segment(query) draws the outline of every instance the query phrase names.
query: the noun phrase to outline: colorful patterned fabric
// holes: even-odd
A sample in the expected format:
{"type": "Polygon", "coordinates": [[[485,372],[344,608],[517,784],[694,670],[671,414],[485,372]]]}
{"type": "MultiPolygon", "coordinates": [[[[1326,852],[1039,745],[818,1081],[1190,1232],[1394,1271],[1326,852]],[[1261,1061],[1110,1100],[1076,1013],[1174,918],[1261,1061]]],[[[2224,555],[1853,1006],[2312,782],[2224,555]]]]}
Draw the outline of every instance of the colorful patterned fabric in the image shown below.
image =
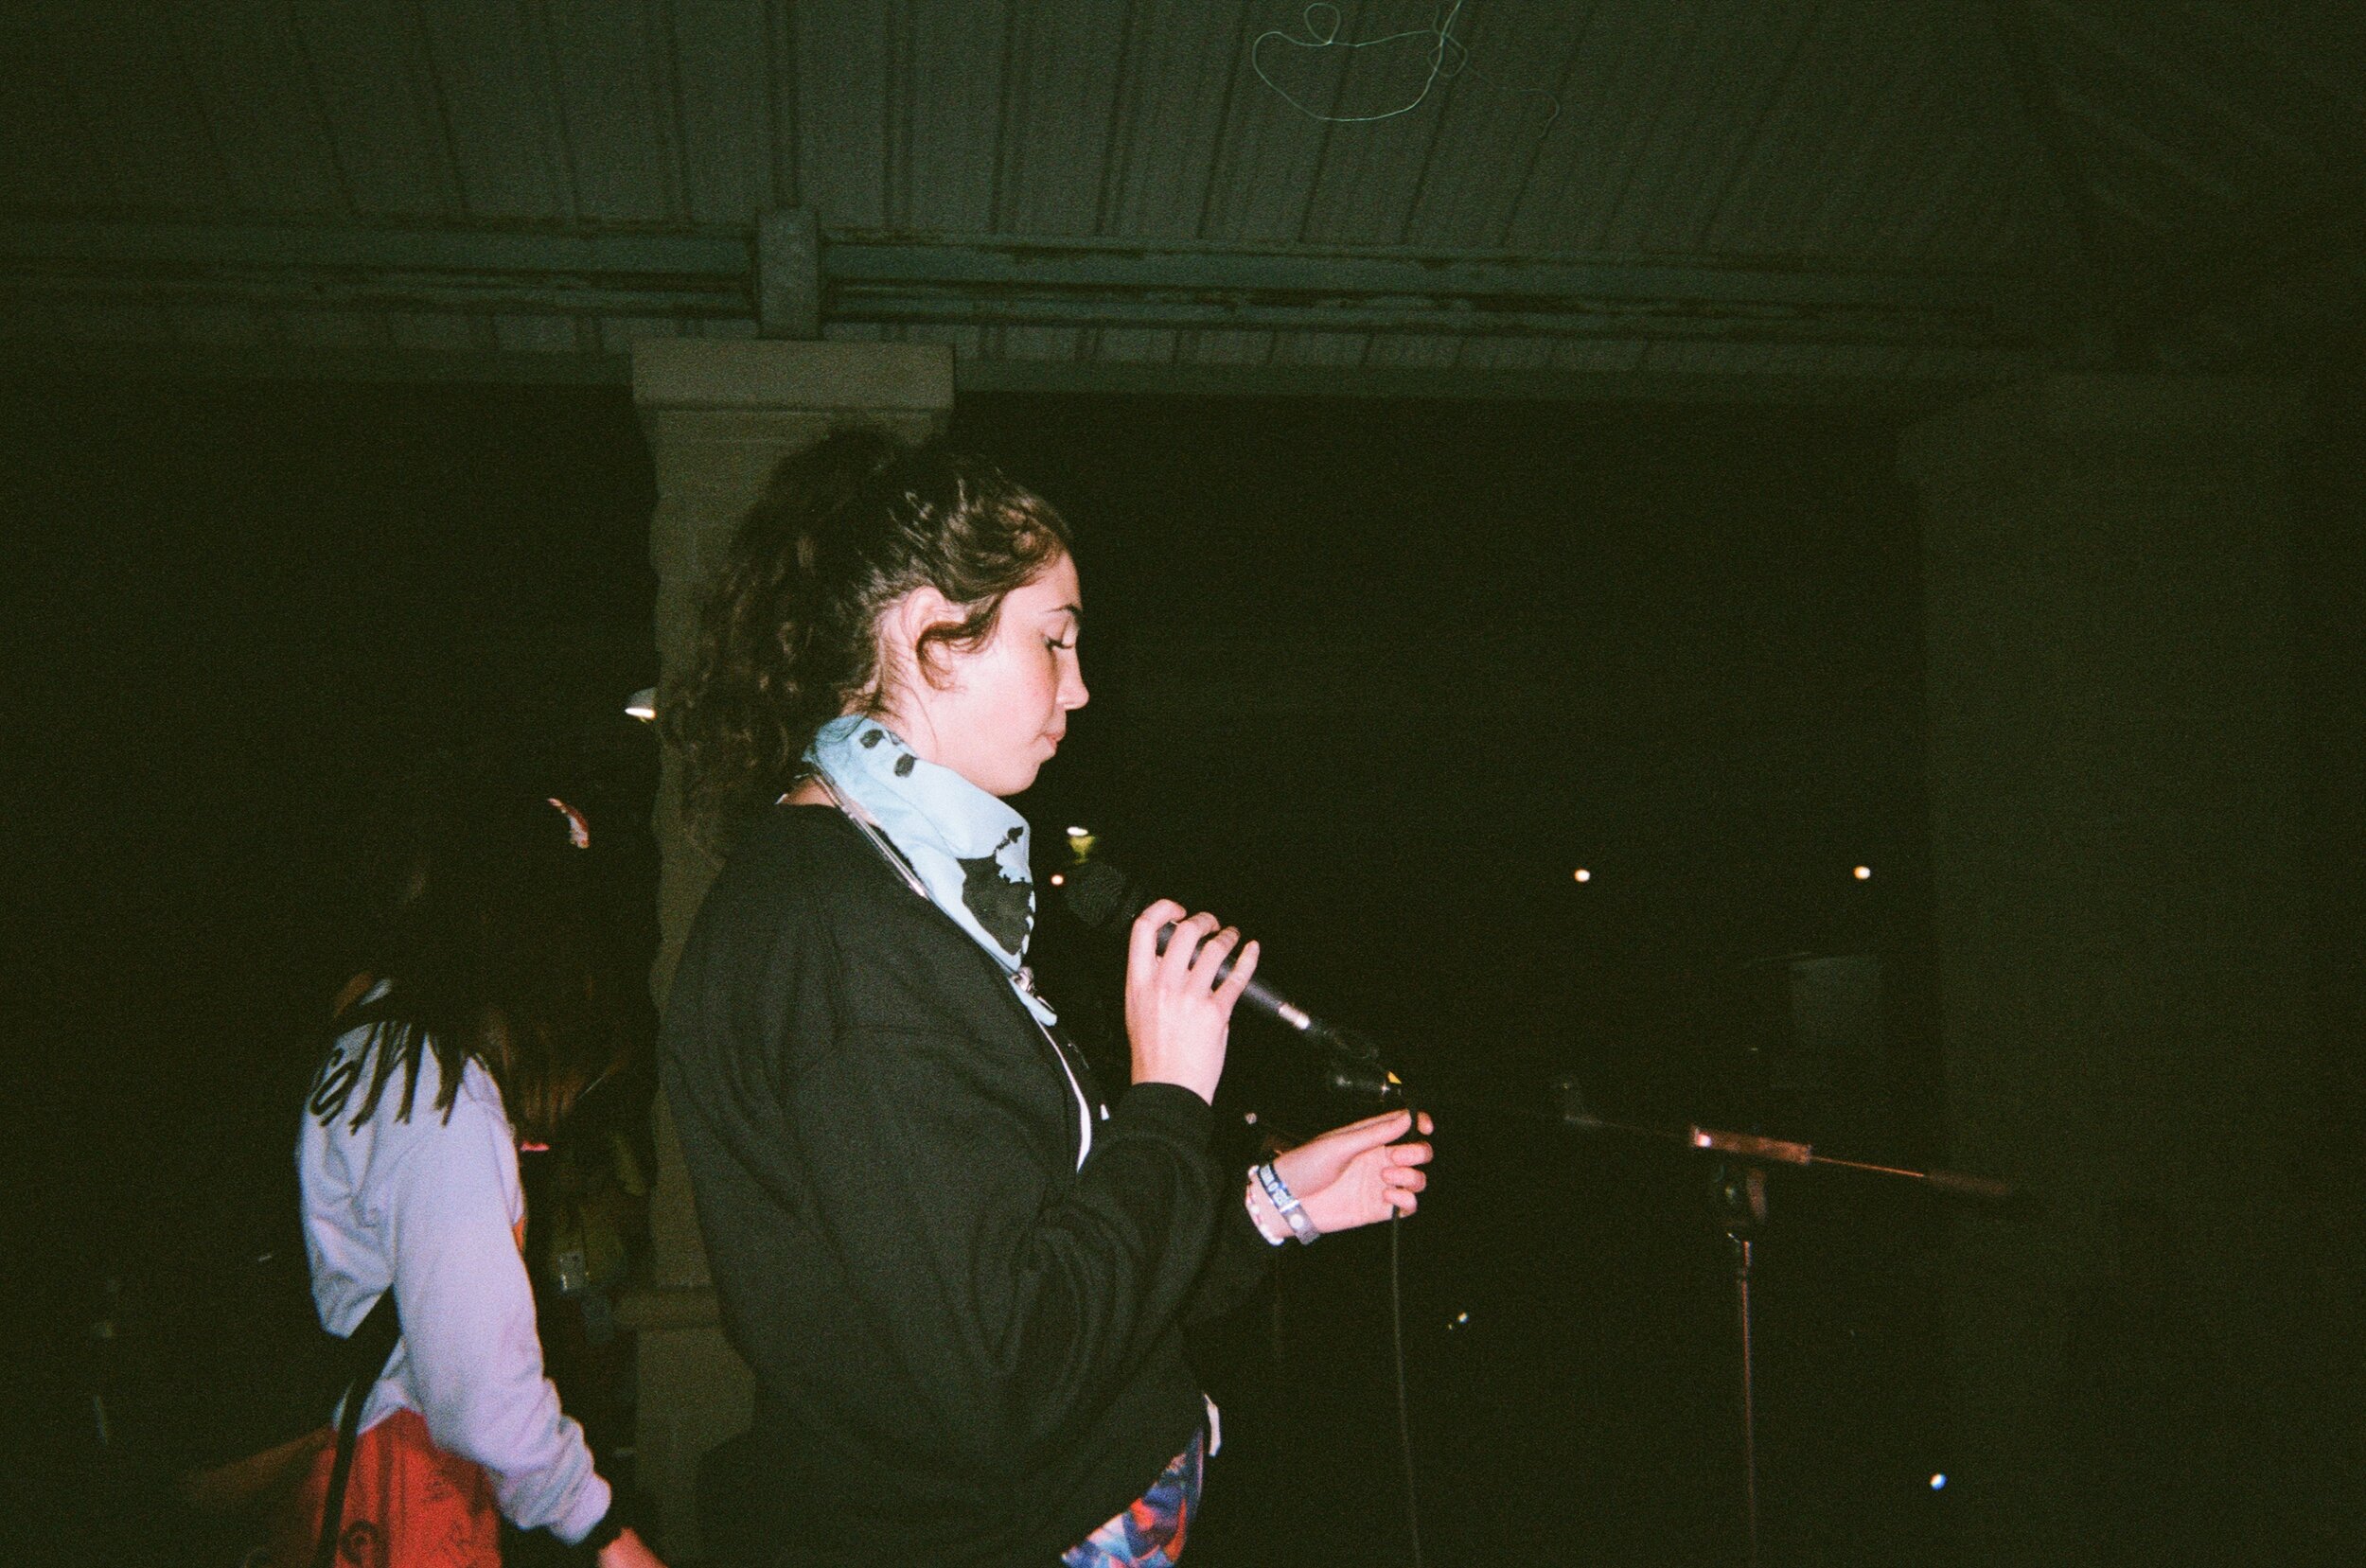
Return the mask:
{"type": "Polygon", "coordinates": [[[1183,1552],[1190,1521],[1199,1508],[1205,1460],[1205,1433],[1199,1432],[1161,1474],[1147,1493],[1062,1557],[1063,1568],[1172,1568],[1183,1552]]]}

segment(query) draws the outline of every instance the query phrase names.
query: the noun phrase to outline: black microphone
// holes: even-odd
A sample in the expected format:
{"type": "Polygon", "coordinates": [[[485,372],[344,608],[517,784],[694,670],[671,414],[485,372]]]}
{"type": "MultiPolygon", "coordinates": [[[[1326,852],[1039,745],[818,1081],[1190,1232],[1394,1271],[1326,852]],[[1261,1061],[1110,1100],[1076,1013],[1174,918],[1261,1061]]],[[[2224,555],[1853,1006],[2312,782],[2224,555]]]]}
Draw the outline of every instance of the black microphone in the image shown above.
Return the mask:
{"type": "MultiPolygon", "coordinates": [[[[1081,923],[1093,929],[1114,933],[1125,929],[1154,899],[1121,872],[1103,862],[1086,861],[1066,870],[1063,886],[1066,902],[1081,923]]],[[[1302,1037],[1362,1062],[1373,1061],[1378,1053],[1370,1044],[1323,1022],[1252,977],[1241,994],[1241,1002],[1272,1018],[1302,1037]]],[[[1217,969],[1215,979],[1220,983],[1228,974],[1238,954],[1237,945],[1217,969]]],[[[1157,932],[1157,950],[1163,954],[1175,925],[1170,922],[1157,932]]]]}

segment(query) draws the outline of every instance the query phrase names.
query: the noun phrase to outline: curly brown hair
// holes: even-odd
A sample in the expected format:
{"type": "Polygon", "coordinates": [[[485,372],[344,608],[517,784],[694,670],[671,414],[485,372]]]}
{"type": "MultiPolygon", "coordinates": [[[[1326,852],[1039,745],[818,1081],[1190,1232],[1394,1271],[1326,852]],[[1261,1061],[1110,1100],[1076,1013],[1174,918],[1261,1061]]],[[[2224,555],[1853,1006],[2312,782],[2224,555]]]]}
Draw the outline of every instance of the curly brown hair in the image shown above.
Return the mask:
{"type": "Polygon", "coordinates": [[[976,648],[992,636],[1004,597],[1033,579],[1072,547],[1069,527],[1051,506],[990,466],[935,446],[909,448],[873,427],[848,427],[783,460],[738,530],[704,604],[691,668],[663,694],[661,729],[681,763],[684,813],[695,837],[711,850],[724,846],[737,825],[797,785],[806,772],[803,755],[820,727],[846,712],[876,713],[882,700],[878,625],[883,612],[905,593],[930,586],[963,611],[961,620],[929,628],[920,641],[923,678],[935,679],[934,653],[976,648]]]}

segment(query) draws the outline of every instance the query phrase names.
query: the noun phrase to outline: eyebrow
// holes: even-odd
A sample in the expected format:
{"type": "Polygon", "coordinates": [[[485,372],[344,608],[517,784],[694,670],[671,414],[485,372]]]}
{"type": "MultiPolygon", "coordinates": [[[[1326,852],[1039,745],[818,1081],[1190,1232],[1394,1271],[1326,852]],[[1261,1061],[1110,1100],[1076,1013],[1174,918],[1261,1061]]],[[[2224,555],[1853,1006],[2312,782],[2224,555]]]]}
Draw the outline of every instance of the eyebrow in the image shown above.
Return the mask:
{"type": "Polygon", "coordinates": [[[1073,617],[1081,623],[1082,611],[1081,607],[1070,602],[1052,608],[1044,613],[1053,615],[1065,613],[1073,617]]]}

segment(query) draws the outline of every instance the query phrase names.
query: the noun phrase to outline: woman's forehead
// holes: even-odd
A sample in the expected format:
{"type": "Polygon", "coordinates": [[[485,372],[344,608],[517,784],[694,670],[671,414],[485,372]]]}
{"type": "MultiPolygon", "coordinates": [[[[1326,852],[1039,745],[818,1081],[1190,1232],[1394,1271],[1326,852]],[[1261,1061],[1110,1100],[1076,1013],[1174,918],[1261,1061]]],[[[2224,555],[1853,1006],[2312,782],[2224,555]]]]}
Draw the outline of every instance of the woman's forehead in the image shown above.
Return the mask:
{"type": "Polygon", "coordinates": [[[1063,609],[1081,610],[1082,599],[1080,580],[1072,557],[1064,553],[1053,560],[1044,571],[1014,592],[1012,597],[1027,609],[1048,613],[1063,609]]]}

